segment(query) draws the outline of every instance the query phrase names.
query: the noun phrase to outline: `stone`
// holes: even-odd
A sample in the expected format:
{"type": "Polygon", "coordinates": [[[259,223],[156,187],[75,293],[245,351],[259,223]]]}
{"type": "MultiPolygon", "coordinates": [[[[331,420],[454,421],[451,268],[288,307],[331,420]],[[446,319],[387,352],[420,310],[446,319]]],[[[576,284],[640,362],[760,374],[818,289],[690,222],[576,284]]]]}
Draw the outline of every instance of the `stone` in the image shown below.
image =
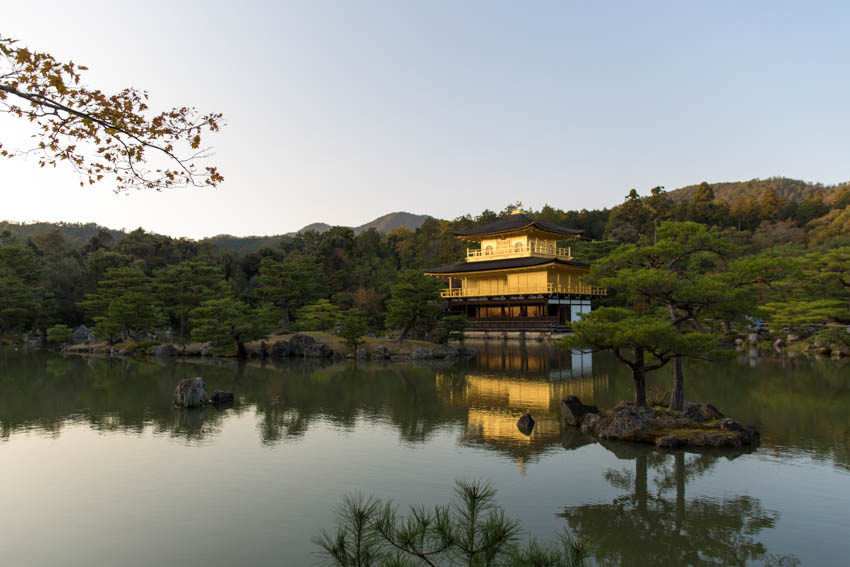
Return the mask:
{"type": "Polygon", "coordinates": [[[415,360],[419,360],[432,359],[433,357],[431,350],[423,348],[417,348],[411,353],[410,358],[415,360]]]}
{"type": "Polygon", "coordinates": [[[121,349],[116,353],[120,356],[131,356],[133,353],[128,349],[121,349]]]}
{"type": "Polygon", "coordinates": [[[789,333],[786,337],[786,341],[789,345],[790,344],[799,340],[799,336],[795,334],[789,333]]]}
{"type": "Polygon", "coordinates": [[[332,356],[333,352],[325,343],[317,342],[313,342],[303,347],[302,352],[304,358],[328,358],[332,356]]]}
{"type": "Polygon", "coordinates": [[[472,348],[461,346],[457,347],[458,356],[466,358],[473,357],[477,351],[472,348]]]}
{"type": "Polygon", "coordinates": [[[726,433],[707,432],[691,436],[686,441],[686,445],[690,447],[728,447],[737,448],[742,445],[740,436],[726,433]]]}
{"type": "Polygon", "coordinates": [[[450,345],[446,344],[442,344],[432,349],[431,353],[434,359],[435,358],[441,359],[446,358],[457,358],[459,354],[458,349],[450,345]]]}
{"type": "Polygon", "coordinates": [[[337,362],[341,361],[345,359],[345,357],[342,353],[335,351],[334,350],[332,357],[333,360],[337,362]]]}
{"type": "Polygon", "coordinates": [[[366,360],[368,357],[366,349],[362,347],[356,349],[355,354],[355,359],[362,360],[366,360]]]}
{"type": "Polygon", "coordinates": [[[749,333],[747,337],[748,342],[751,344],[757,344],[758,340],[758,334],[756,333],[749,333]]]}
{"type": "Polygon", "coordinates": [[[653,418],[657,415],[655,411],[647,407],[636,407],[630,404],[620,404],[609,414],[602,416],[595,426],[595,433],[602,439],[622,439],[627,440],[642,436],[651,429],[653,418]]]}
{"type": "Polygon", "coordinates": [[[213,356],[214,354],[214,348],[212,344],[210,343],[204,343],[201,348],[200,352],[201,356],[213,356]]]}
{"type": "Polygon", "coordinates": [[[150,356],[159,357],[171,357],[178,356],[179,352],[177,348],[173,344],[169,343],[158,345],[151,348],[149,352],[150,356]]]}
{"type": "Polygon", "coordinates": [[[375,350],[375,356],[379,358],[387,359],[391,357],[390,351],[387,347],[383,345],[378,345],[375,350]]]}
{"type": "Polygon", "coordinates": [[[687,403],[684,408],[683,415],[693,421],[698,422],[704,422],[718,419],[722,420],[725,416],[717,408],[710,404],[702,403],[687,403]]]}
{"type": "Polygon", "coordinates": [[[305,350],[309,345],[314,345],[316,341],[312,336],[298,333],[291,337],[289,341],[291,356],[302,357],[300,356],[305,356],[305,350]]]}
{"type": "Polygon", "coordinates": [[[233,392],[228,391],[214,390],[213,394],[210,399],[211,403],[217,405],[234,402],[234,396],[233,392]]]}
{"type": "Polygon", "coordinates": [[[279,341],[274,342],[269,350],[269,355],[272,359],[279,360],[285,359],[291,357],[291,350],[290,343],[287,341],[277,340],[279,341]]]}
{"type": "Polygon", "coordinates": [[[675,436],[671,435],[664,435],[666,436],[661,436],[656,439],[656,446],[660,448],[676,448],[678,445],[678,440],[675,436]]]}
{"type": "Polygon", "coordinates": [[[581,422],[581,426],[580,428],[583,433],[594,433],[597,425],[601,419],[600,414],[593,413],[585,415],[581,422]]]}
{"type": "Polygon", "coordinates": [[[584,405],[576,395],[570,395],[561,401],[561,407],[562,414],[567,424],[574,426],[580,426],[583,419],[587,414],[598,414],[599,409],[595,406],[584,405]]]}
{"type": "Polygon", "coordinates": [[[784,342],[782,338],[777,338],[773,343],[773,347],[775,351],[781,352],[784,345],[784,342]]]}
{"type": "Polygon", "coordinates": [[[735,344],[736,348],[740,349],[744,348],[743,347],[744,340],[740,338],[736,338],[734,342],[735,342],[735,344]]]}
{"type": "Polygon", "coordinates": [[[520,417],[517,423],[517,427],[521,433],[525,435],[530,436],[533,430],[535,423],[533,418],[529,412],[520,417]]]}
{"type": "Polygon", "coordinates": [[[174,406],[182,408],[202,407],[207,402],[207,392],[203,377],[195,377],[181,379],[176,388],[174,394],[174,406]]]}
{"type": "Polygon", "coordinates": [[[94,342],[94,332],[87,327],[87,326],[83,324],[76,328],[72,336],[72,344],[89,344],[94,342]]]}

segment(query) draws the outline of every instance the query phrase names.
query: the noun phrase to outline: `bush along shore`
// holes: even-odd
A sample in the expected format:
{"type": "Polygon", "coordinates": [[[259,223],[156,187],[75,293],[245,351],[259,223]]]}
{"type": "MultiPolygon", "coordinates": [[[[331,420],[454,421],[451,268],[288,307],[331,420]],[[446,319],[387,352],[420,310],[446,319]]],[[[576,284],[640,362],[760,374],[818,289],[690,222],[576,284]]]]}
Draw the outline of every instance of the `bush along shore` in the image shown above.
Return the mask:
{"type": "Polygon", "coordinates": [[[759,431],[753,425],[744,425],[726,416],[710,404],[698,403],[685,403],[683,411],[675,411],[663,406],[638,406],[624,401],[607,410],[599,410],[596,406],[586,405],[576,396],[571,395],[562,400],[561,408],[566,424],[578,428],[584,433],[598,440],[617,440],[653,444],[662,448],[695,448],[714,447],[738,448],[746,446],[758,446],[760,439],[759,431]]]}
{"type": "MultiPolygon", "coordinates": [[[[294,358],[345,360],[409,360],[458,359],[472,357],[476,351],[466,347],[415,340],[399,341],[391,338],[363,337],[362,342],[357,348],[352,348],[339,336],[326,332],[309,333],[289,333],[272,335],[264,339],[245,343],[245,349],[249,357],[279,360],[294,358]]],[[[80,344],[69,344],[61,347],[61,352],[69,354],[91,353],[124,356],[147,356],[161,358],[184,356],[200,356],[232,358],[237,356],[236,351],[216,349],[211,343],[190,343],[182,345],[154,340],[114,343],[96,342],[92,339],[80,344]]]]}

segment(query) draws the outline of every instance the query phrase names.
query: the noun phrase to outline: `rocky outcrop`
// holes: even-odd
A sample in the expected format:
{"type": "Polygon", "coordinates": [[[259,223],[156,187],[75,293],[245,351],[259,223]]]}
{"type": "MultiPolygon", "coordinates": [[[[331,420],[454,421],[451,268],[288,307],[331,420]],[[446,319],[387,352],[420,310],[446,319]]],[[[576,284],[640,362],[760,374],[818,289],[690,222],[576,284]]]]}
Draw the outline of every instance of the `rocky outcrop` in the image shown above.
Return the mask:
{"type": "Polygon", "coordinates": [[[446,344],[442,344],[432,349],[431,353],[433,358],[443,359],[446,358],[457,358],[459,355],[458,349],[450,345],[446,344]]]}
{"type": "Polygon", "coordinates": [[[629,441],[654,444],[662,448],[691,447],[730,447],[734,448],[757,445],[760,439],[759,432],[754,426],[741,424],[733,419],[726,417],[711,404],[699,403],[688,403],[683,412],[673,411],[661,406],[649,407],[636,406],[628,402],[621,402],[609,410],[596,413],[588,410],[594,406],[586,406],[575,396],[570,396],[562,402],[562,410],[566,423],[580,428],[582,432],[600,440],[629,441]]]}
{"type": "Polygon", "coordinates": [[[334,352],[324,343],[318,342],[314,342],[304,346],[301,350],[303,358],[328,358],[332,356],[334,352]]]}
{"type": "Polygon", "coordinates": [[[417,360],[425,360],[433,358],[432,351],[428,349],[422,348],[417,348],[410,354],[410,359],[417,360]]]}
{"type": "Polygon", "coordinates": [[[157,357],[162,357],[162,358],[178,356],[179,352],[175,345],[168,343],[158,345],[151,348],[149,352],[150,356],[157,357]]]}
{"type": "Polygon", "coordinates": [[[185,378],[180,381],[177,386],[174,393],[174,403],[175,407],[184,408],[202,407],[207,402],[207,390],[203,378],[199,377],[193,378],[185,378]]]}
{"type": "Polygon", "coordinates": [[[683,412],[683,416],[688,418],[693,421],[698,422],[705,422],[722,419],[725,417],[717,408],[710,404],[702,403],[686,403],[683,412]]]}
{"type": "Polygon", "coordinates": [[[530,436],[533,430],[535,423],[533,418],[529,412],[520,417],[517,423],[517,427],[519,431],[525,435],[530,436]]]}
{"type": "Polygon", "coordinates": [[[299,357],[305,356],[305,351],[312,345],[316,343],[315,339],[309,335],[299,333],[292,336],[289,341],[290,352],[290,356],[299,357]]]}
{"type": "Polygon", "coordinates": [[[378,345],[375,350],[375,358],[388,359],[391,357],[391,352],[387,347],[383,345],[378,345]]]}
{"type": "Polygon", "coordinates": [[[291,350],[290,343],[286,341],[279,340],[272,344],[272,345],[268,352],[270,358],[277,360],[289,358],[291,354],[291,350]]]}
{"type": "Polygon", "coordinates": [[[597,414],[599,409],[595,406],[587,405],[582,404],[580,400],[577,396],[571,395],[561,401],[561,409],[563,417],[568,425],[576,426],[580,426],[582,419],[589,413],[597,414]]]}

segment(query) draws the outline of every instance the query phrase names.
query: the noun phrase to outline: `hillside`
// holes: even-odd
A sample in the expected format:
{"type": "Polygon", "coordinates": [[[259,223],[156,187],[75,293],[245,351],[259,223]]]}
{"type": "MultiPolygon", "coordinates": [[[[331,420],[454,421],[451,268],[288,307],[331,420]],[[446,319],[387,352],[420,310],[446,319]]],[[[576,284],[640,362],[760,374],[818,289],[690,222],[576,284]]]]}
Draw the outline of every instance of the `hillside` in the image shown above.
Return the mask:
{"type": "Polygon", "coordinates": [[[25,224],[7,221],[0,221],[0,234],[7,231],[17,239],[24,240],[37,235],[55,230],[59,230],[62,235],[72,248],[80,248],[89,242],[91,238],[102,230],[108,231],[115,241],[126,235],[124,231],[108,228],[92,223],[60,223],[38,222],[25,224]]]}
{"type": "MultiPolygon", "coordinates": [[[[825,185],[781,177],[775,177],[764,179],[754,179],[747,181],[710,183],[716,200],[730,202],[736,195],[751,196],[757,200],[768,187],[774,187],[779,197],[787,201],[803,201],[810,196],[821,196],[826,197],[840,187],[847,186],[850,182],[837,185],[825,185]]],[[[667,195],[676,202],[691,198],[699,185],[696,184],[669,191],[667,195]]]]}

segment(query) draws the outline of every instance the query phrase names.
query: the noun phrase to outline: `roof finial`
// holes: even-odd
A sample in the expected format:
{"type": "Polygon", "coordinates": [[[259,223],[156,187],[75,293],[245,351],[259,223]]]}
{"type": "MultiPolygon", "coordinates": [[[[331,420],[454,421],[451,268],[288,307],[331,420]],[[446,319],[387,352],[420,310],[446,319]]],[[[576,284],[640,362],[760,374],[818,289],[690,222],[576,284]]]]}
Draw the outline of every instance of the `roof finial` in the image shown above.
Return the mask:
{"type": "Polygon", "coordinates": [[[513,215],[518,214],[523,214],[523,211],[521,207],[517,207],[509,214],[513,215]]]}

